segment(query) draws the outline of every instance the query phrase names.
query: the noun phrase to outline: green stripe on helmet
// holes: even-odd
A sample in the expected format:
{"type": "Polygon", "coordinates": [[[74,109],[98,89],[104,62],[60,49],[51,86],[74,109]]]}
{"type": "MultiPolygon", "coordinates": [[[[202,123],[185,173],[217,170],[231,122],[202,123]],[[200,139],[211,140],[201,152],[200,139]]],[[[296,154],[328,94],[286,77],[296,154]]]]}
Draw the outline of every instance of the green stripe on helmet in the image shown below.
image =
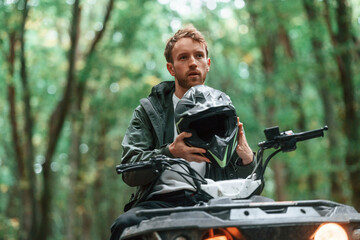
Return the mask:
{"type": "Polygon", "coordinates": [[[221,168],[224,168],[227,164],[227,157],[228,147],[227,145],[226,150],[224,156],[223,162],[221,159],[220,159],[209,150],[208,151],[216,161],[221,168]]]}

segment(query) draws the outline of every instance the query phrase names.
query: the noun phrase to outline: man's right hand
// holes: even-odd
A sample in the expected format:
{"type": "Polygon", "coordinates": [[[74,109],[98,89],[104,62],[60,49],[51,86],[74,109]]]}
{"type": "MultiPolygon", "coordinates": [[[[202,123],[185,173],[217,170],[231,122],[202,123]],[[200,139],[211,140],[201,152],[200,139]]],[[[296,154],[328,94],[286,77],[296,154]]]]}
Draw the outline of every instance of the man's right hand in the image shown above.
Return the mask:
{"type": "Polygon", "coordinates": [[[192,147],[190,147],[184,143],[184,138],[188,138],[192,136],[192,134],[187,132],[182,132],[176,137],[174,142],[169,145],[169,150],[174,157],[178,158],[182,158],[188,161],[189,162],[197,162],[201,163],[202,162],[206,162],[210,163],[209,159],[205,157],[200,155],[206,152],[206,150],[202,148],[192,147]]]}

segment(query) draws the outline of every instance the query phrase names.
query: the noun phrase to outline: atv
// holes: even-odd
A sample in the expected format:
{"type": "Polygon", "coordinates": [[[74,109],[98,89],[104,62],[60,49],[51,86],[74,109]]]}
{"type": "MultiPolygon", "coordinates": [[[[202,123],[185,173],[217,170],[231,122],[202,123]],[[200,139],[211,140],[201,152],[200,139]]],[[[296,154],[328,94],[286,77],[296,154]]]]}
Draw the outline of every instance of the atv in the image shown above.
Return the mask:
{"type": "Polygon", "coordinates": [[[351,206],[325,200],[283,201],[276,201],[259,195],[264,187],[264,174],[270,160],[278,153],[296,150],[296,143],[302,141],[324,136],[327,126],[319,129],[300,133],[289,131],[280,132],[279,127],[265,128],[266,140],[258,144],[259,148],[257,155],[257,164],[251,175],[244,179],[225,180],[216,182],[208,179],[204,179],[195,172],[185,160],[170,158],[163,156],[139,163],[116,165],[117,174],[142,169],[150,169],[157,171],[171,170],[173,164],[182,164],[190,170],[185,175],[192,178],[196,184],[196,189],[212,196],[210,201],[201,203],[193,207],[181,207],[138,211],[137,214],[147,216],[149,220],[144,220],[138,225],[126,228],[120,239],[132,240],[136,239],[157,240],[278,240],[286,239],[297,240],[360,240],[360,214],[351,206]],[[263,154],[266,149],[276,149],[267,158],[263,162],[263,154]]]}

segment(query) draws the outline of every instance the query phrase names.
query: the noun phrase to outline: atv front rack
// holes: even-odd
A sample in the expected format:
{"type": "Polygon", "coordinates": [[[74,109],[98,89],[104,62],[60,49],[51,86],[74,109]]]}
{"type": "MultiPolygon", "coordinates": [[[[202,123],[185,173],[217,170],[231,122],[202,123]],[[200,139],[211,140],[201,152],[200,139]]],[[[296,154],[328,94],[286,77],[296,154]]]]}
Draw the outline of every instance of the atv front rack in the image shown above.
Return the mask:
{"type": "Polygon", "coordinates": [[[131,227],[125,230],[122,239],[130,240],[137,239],[156,239],[160,240],[169,239],[207,239],[209,233],[220,233],[229,237],[220,239],[247,240],[256,240],[260,239],[275,240],[281,239],[304,240],[311,240],[317,230],[326,223],[332,223],[341,227],[352,240],[360,240],[360,215],[353,207],[326,200],[295,201],[275,202],[265,198],[258,199],[254,198],[246,200],[233,200],[226,198],[210,200],[208,204],[191,207],[181,207],[165,209],[147,210],[138,211],[137,215],[146,216],[152,219],[146,220],[137,226],[131,227]],[[151,236],[154,238],[146,238],[151,236]]]}

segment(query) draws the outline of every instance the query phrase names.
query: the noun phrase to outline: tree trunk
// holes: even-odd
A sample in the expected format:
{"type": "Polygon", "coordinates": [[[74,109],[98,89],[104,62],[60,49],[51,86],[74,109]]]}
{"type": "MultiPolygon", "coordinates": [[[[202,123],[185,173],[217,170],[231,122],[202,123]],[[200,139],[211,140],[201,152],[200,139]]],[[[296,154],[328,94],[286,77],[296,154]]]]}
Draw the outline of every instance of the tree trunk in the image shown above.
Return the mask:
{"type": "MultiPolygon", "coordinates": [[[[266,108],[267,108],[266,113],[265,121],[267,126],[272,126],[276,125],[274,122],[275,111],[276,111],[274,100],[276,90],[274,88],[275,84],[272,76],[274,71],[275,65],[275,37],[275,32],[274,35],[268,37],[265,45],[261,46],[262,59],[263,59],[262,63],[265,75],[265,102],[267,103],[266,108]]],[[[275,196],[276,200],[281,201],[286,199],[285,186],[286,179],[285,170],[286,168],[284,163],[276,161],[271,164],[273,166],[275,185],[275,196]]]]}
{"type": "Polygon", "coordinates": [[[19,130],[17,119],[16,104],[15,94],[16,95],[15,87],[12,80],[14,73],[15,52],[16,38],[16,33],[12,32],[9,36],[9,40],[10,46],[8,58],[8,72],[9,70],[7,81],[8,100],[9,106],[9,118],[11,129],[11,134],[13,143],[15,158],[17,163],[18,171],[19,178],[20,178],[20,186],[24,184],[21,181],[25,181],[25,177],[26,173],[24,160],[23,157],[23,151],[22,146],[21,139],[18,134],[19,130]]]}
{"type": "Polygon", "coordinates": [[[337,22],[339,31],[337,36],[337,40],[339,48],[339,55],[340,60],[338,63],[338,68],[340,75],[340,80],[343,91],[343,96],[345,107],[345,119],[344,123],[347,140],[346,163],[350,178],[351,187],[353,191],[352,196],[352,201],[356,209],[360,211],[360,167],[359,163],[360,155],[360,144],[359,129],[357,111],[357,102],[356,100],[354,82],[352,74],[352,61],[350,48],[351,42],[351,16],[349,12],[348,4],[346,0],[337,0],[338,7],[337,8],[337,22]]]}
{"type": "Polygon", "coordinates": [[[15,59],[16,43],[17,43],[16,32],[14,31],[9,34],[9,51],[7,61],[8,68],[7,81],[7,86],[9,109],[9,120],[11,128],[11,135],[14,149],[13,149],[16,162],[17,166],[17,176],[18,182],[16,191],[16,195],[20,196],[21,200],[20,204],[22,207],[17,209],[17,213],[15,214],[19,217],[20,227],[25,230],[19,233],[19,239],[25,239],[27,234],[31,228],[31,222],[28,218],[31,214],[32,209],[31,206],[31,200],[29,188],[28,177],[26,166],[26,163],[24,159],[24,151],[21,137],[19,134],[19,128],[16,101],[16,90],[13,81],[15,59]]]}
{"type": "Polygon", "coordinates": [[[327,0],[324,1],[326,10],[325,15],[329,33],[335,52],[335,58],[339,74],[339,81],[342,88],[342,93],[345,110],[345,118],[343,123],[345,135],[347,140],[346,145],[346,154],[345,159],[347,170],[349,174],[350,183],[352,190],[352,202],[357,210],[360,210],[360,167],[358,159],[360,159],[360,135],[359,131],[356,101],[355,88],[352,72],[352,59],[351,46],[352,42],[351,29],[351,15],[348,7],[349,5],[346,0],[337,0],[336,15],[336,21],[338,32],[334,33],[332,30],[331,22],[329,18],[329,4],[327,0]]]}
{"type": "Polygon", "coordinates": [[[52,190],[53,188],[53,176],[51,172],[51,161],[56,149],[57,143],[70,106],[73,84],[75,80],[76,59],[76,55],[79,33],[79,14],[80,16],[79,0],[75,0],[73,7],[73,18],[70,38],[71,40],[71,46],[68,57],[69,57],[69,67],[66,87],[62,98],[54,110],[49,121],[48,144],[45,156],[45,162],[43,166],[43,193],[41,199],[41,223],[37,231],[37,240],[46,240],[50,236],[52,223],[51,214],[51,206],[53,194],[52,190]]]}
{"type": "MultiPolygon", "coordinates": [[[[104,188],[104,185],[102,177],[105,172],[104,170],[105,166],[106,152],[106,143],[107,127],[108,125],[104,119],[102,118],[100,121],[98,136],[98,146],[96,156],[96,170],[97,168],[96,178],[94,186],[94,206],[100,206],[102,199],[106,196],[104,188]]],[[[108,238],[108,234],[103,234],[105,233],[104,229],[108,229],[110,227],[106,225],[106,221],[104,221],[107,217],[103,209],[99,208],[95,208],[95,215],[97,216],[95,219],[95,224],[99,229],[100,239],[104,239],[108,238]]]]}
{"type": "Polygon", "coordinates": [[[338,132],[337,131],[338,127],[336,123],[334,109],[335,102],[329,93],[331,84],[328,83],[332,78],[327,73],[325,66],[325,58],[323,55],[323,41],[316,28],[316,26],[320,26],[320,22],[314,0],[303,0],[304,7],[309,22],[311,35],[310,39],[314,55],[317,65],[316,71],[317,87],[319,93],[321,97],[324,114],[324,122],[329,126],[330,130],[328,134],[329,142],[330,158],[329,162],[333,167],[329,174],[331,185],[331,195],[334,200],[345,203],[346,199],[342,190],[340,183],[343,183],[342,168],[341,158],[335,153],[339,147],[337,139],[338,132]]]}
{"type": "MultiPolygon", "coordinates": [[[[69,161],[71,168],[70,177],[69,200],[68,216],[67,229],[67,239],[71,240],[80,239],[81,232],[80,223],[79,213],[78,206],[79,196],[78,192],[81,184],[83,184],[82,180],[79,176],[84,173],[81,171],[80,166],[81,157],[79,149],[81,141],[79,136],[80,132],[79,128],[84,128],[80,124],[76,124],[75,119],[79,116],[77,116],[72,109],[71,120],[71,145],[69,157],[70,161],[69,161]]],[[[72,104],[73,107],[76,104],[72,104]]]]}
{"type": "MultiPolygon", "coordinates": [[[[303,107],[301,103],[302,102],[302,98],[303,86],[302,81],[297,71],[295,71],[294,78],[294,83],[289,83],[295,86],[290,88],[295,90],[294,94],[295,98],[291,98],[291,104],[294,109],[296,109],[299,114],[297,121],[297,127],[300,132],[306,131],[306,115],[303,107]]],[[[286,54],[290,61],[294,61],[296,57],[288,34],[284,27],[280,25],[279,29],[279,33],[280,41],[284,47],[286,54]]],[[[316,183],[314,173],[310,172],[309,176],[307,176],[307,184],[309,192],[313,195],[316,191],[316,183]]],[[[303,153],[304,154],[303,159],[308,162],[311,158],[308,150],[305,145],[303,153]]],[[[307,163],[311,166],[311,161],[307,163]]]]}
{"type": "Polygon", "coordinates": [[[71,207],[69,210],[68,239],[76,239],[87,238],[86,235],[90,236],[90,232],[92,220],[87,211],[74,211],[74,209],[83,209],[86,204],[86,194],[88,187],[84,180],[84,176],[86,173],[86,167],[87,165],[82,158],[79,148],[82,142],[84,127],[84,115],[82,107],[85,91],[86,93],[87,80],[92,68],[95,50],[98,44],[101,40],[106,29],[107,24],[111,14],[113,7],[114,0],[109,0],[103,22],[101,31],[97,32],[95,37],[89,48],[88,52],[84,55],[86,64],[83,70],[79,75],[81,77],[75,83],[75,87],[73,90],[73,101],[71,107],[71,123],[72,133],[71,137],[72,145],[70,156],[70,163],[72,166],[71,183],[70,195],[69,204],[71,207]]]}
{"type": "Polygon", "coordinates": [[[27,71],[26,67],[25,46],[25,26],[27,19],[29,10],[27,0],[24,0],[24,6],[23,10],[21,27],[20,32],[20,50],[21,48],[20,57],[20,65],[21,63],[20,74],[23,91],[24,114],[25,122],[25,145],[24,143],[25,151],[24,158],[27,176],[28,188],[25,190],[28,197],[28,201],[23,209],[27,209],[24,217],[28,228],[24,232],[28,234],[27,239],[31,240],[35,238],[37,223],[37,215],[36,192],[36,188],[34,168],[34,146],[32,141],[33,133],[33,120],[31,114],[30,96],[31,96],[28,84],[27,71]]]}
{"type": "MultiPolygon", "coordinates": [[[[275,70],[276,62],[275,56],[276,42],[277,37],[276,32],[271,29],[266,29],[260,28],[257,24],[258,18],[258,14],[255,9],[253,5],[259,3],[255,2],[247,4],[247,5],[251,18],[253,26],[256,31],[255,35],[258,42],[259,47],[261,51],[263,72],[264,72],[265,84],[265,90],[264,101],[266,104],[266,109],[265,124],[268,126],[274,126],[275,105],[274,97],[276,96],[275,84],[273,80],[273,74],[275,70]]],[[[283,183],[286,182],[284,172],[286,168],[284,163],[277,162],[273,162],[272,164],[274,172],[276,189],[275,192],[277,200],[284,200],[286,197],[284,185],[283,183]]]]}

